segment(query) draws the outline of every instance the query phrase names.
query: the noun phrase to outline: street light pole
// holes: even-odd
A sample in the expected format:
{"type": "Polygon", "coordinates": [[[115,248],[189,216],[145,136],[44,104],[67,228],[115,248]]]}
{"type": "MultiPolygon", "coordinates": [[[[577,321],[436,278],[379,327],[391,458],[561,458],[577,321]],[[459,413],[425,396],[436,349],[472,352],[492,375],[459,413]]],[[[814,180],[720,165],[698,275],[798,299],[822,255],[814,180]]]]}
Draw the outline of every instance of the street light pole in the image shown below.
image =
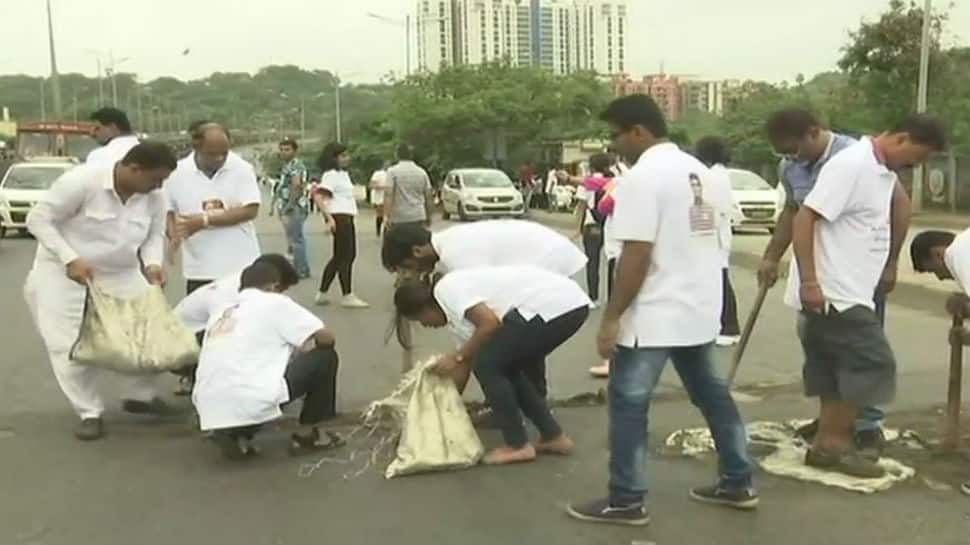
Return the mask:
{"type": "Polygon", "coordinates": [[[306,136],[305,111],[305,97],[301,95],[300,102],[300,126],[301,138],[300,136],[301,143],[306,141],[306,136]]]}
{"type": "MultiPolygon", "coordinates": [[[[923,15],[917,97],[917,113],[925,113],[927,109],[928,95],[928,78],[932,12],[932,0],[925,0],[923,15]]],[[[914,213],[922,211],[923,197],[924,167],[920,165],[914,171],[912,194],[912,205],[914,213]]]]}
{"type": "Polygon", "coordinates": [[[57,67],[51,8],[50,0],[47,0],[46,6],[48,22],[49,48],[51,75],[51,80],[53,95],[53,106],[55,119],[60,120],[62,112],[62,107],[60,82],[57,67]]]}
{"type": "Polygon", "coordinates": [[[335,110],[336,132],[336,142],[342,142],[341,112],[340,89],[340,81],[339,77],[335,75],[334,77],[335,87],[335,110]]]}
{"type": "Polygon", "coordinates": [[[411,22],[412,18],[409,14],[405,19],[406,31],[406,76],[410,77],[411,73],[411,45],[412,41],[411,32],[411,22]]]}
{"type": "Polygon", "coordinates": [[[41,77],[40,80],[40,109],[41,121],[47,121],[46,100],[46,93],[45,78],[41,77]]]}

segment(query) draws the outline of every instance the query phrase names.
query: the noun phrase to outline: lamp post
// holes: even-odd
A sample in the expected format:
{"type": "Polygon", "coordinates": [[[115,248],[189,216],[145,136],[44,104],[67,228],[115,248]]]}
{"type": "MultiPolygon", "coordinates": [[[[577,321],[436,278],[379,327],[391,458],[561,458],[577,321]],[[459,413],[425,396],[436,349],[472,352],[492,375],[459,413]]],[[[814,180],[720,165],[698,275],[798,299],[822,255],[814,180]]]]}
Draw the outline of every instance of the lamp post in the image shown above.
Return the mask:
{"type": "Polygon", "coordinates": [[[60,120],[62,112],[61,90],[59,76],[57,68],[54,35],[52,19],[51,2],[47,0],[46,5],[48,28],[49,48],[52,92],[54,116],[56,120],[60,120]]]}
{"type": "MultiPolygon", "coordinates": [[[[925,0],[923,14],[919,72],[917,98],[917,113],[925,113],[927,109],[928,83],[929,58],[930,48],[932,8],[932,0],[925,0]]],[[[914,213],[922,211],[923,199],[923,187],[925,168],[920,164],[914,171],[912,194],[912,204],[914,213]]]]}

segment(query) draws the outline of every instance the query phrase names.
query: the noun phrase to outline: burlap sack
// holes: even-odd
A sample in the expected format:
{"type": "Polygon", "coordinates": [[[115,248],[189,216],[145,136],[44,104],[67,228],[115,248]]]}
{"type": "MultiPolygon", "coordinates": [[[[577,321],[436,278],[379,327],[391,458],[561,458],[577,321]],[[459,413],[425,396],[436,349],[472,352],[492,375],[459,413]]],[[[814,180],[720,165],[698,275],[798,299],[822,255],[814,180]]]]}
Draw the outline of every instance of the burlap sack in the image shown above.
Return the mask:
{"type": "Polygon", "coordinates": [[[423,472],[463,469],[476,465],[484,454],[484,449],[453,381],[428,372],[429,366],[435,360],[429,360],[411,371],[404,376],[399,386],[391,396],[372,405],[370,413],[390,414],[399,426],[401,434],[396,453],[396,457],[386,469],[385,477],[389,478],[423,472]]]}
{"type": "Polygon", "coordinates": [[[121,299],[105,293],[92,284],[88,290],[79,336],[71,351],[71,359],[79,363],[129,374],[150,374],[179,369],[198,362],[199,348],[193,333],[187,329],[175,315],[168,303],[160,287],[152,286],[139,296],[131,299],[121,299]]]}

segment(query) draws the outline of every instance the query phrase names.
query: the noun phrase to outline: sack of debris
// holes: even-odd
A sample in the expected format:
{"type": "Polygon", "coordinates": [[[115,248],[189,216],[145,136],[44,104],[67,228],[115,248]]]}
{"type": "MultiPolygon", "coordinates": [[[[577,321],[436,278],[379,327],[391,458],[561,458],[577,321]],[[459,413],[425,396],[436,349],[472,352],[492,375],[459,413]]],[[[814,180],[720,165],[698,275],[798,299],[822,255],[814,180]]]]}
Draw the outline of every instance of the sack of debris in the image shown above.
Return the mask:
{"type": "Polygon", "coordinates": [[[364,420],[373,421],[383,416],[389,416],[400,431],[400,435],[395,458],[385,471],[385,477],[389,478],[423,472],[463,469],[476,465],[484,454],[484,448],[475,430],[453,380],[430,373],[430,366],[437,360],[431,359],[419,365],[404,375],[398,387],[390,396],[371,405],[364,420]]]}
{"type": "Polygon", "coordinates": [[[198,362],[199,348],[194,335],[184,326],[171,309],[160,286],[152,286],[136,297],[127,299],[115,297],[93,284],[88,287],[83,317],[78,338],[71,351],[71,358],[80,364],[109,369],[128,374],[150,374],[180,369],[198,362]]]}

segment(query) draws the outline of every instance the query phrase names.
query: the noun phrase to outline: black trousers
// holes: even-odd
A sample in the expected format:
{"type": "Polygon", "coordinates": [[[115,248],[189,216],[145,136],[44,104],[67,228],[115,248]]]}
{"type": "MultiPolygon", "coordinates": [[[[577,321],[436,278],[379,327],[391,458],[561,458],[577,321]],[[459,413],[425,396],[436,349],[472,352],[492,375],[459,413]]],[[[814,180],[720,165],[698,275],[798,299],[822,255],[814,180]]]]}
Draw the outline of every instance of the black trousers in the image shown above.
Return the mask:
{"type": "Polygon", "coordinates": [[[319,347],[308,352],[296,354],[288,364],[284,377],[290,393],[290,402],[303,397],[303,405],[298,421],[304,425],[314,425],[336,416],[336,390],[339,361],[338,355],[333,347],[319,347]]]}
{"type": "Polygon", "coordinates": [[[728,268],[722,268],[722,294],[721,335],[730,336],[736,336],[741,334],[738,320],[736,296],[731,283],[728,268]]]}
{"type": "Polygon", "coordinates": [[[615,275],[615,268],[617,260],[618,259],[614,258],[607,261],[607,298],[609,299],[612,295],[614,289],[615,275]]]}
{"type": "Polygon", "coordinates": [[[346,295],[352,293],[352,270],[357,250],[354,216],[347,214],[332,214],[335,225],[335,232],[333,236],[333,253],[323,272],[319,292],[328,292],[335,278],[339,276],[342,293],[346,295]]]}
{"type": "Polygon", "coordinates": [[[213,282],[213,280],[186,280],[186,295],[189,295],[200,288],[205,286],[213,282]]]}
{"type": "Polygon", "coordinates": [[[583,227],[583,242],[584,248],[588,261],[586,267],[586,278],[589,297],[594,301],[599,301],[600,285],[600,271],[601,257],[604,240],[602,227],[597,224],[590,224],[583,227]]]}

